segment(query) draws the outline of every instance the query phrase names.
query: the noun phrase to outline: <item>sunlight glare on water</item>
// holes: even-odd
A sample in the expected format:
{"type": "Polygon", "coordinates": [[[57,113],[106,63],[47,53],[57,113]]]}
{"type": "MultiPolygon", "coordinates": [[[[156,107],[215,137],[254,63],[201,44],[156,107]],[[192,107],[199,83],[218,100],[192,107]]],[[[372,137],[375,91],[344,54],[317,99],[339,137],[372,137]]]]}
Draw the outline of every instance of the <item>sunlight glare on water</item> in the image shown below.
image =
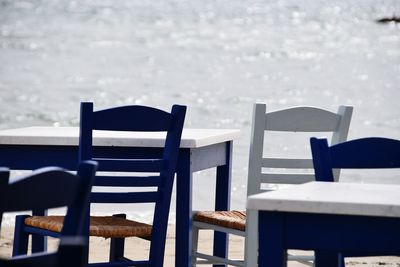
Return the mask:
{"type": "MultiPolygon", "coordinates": [[[[252,106],[256,102],[265,102],[270,110],[299,105],[312,105],[336,111],[339,105],[354,105],[354,111],[349,138],[377,135],[400,138],[400,112],[398,102],[400,95],[400,25],[395,23],[381,24],[375,22],[378,18],[400,15],[400,0],[358,0],[354,1],[336,0],[332,1],[314,0],[297,1],[291,0],[268,1],[214,0],[195,1],[183,0],[152,1],[148,0],[86,0],[78,1],[56,0],[0,0],[0,129],[37,125],[78,126],[79,101],[94,101],[97,109],[118,105],[133,104],[151,105],[168,110],[173,103],[186,104],[188,108],[186,128],[236,128],[242,131],[241,138],[234,143],[233,174],[233,207],[243,208],[245,192],[252,106]]],[[[195,184],[200,190],[195,190],[195,198],[205,200],[210,199],[201,189],[206,184],[213,182],[212,173],[207,171],[196,175],[195,184]]],[[[213,208],[207,201],[194,201],[198,208],[213,208]]],[[[278,140],[275,152],[283,148],[283,139],[278,140]]]]}

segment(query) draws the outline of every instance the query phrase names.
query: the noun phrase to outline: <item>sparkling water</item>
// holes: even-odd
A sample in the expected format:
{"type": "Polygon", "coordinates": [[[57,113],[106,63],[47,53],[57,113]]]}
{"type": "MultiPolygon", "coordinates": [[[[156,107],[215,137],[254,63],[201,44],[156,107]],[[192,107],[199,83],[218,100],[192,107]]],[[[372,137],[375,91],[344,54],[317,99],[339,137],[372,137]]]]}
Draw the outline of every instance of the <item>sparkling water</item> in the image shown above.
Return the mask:
{"type": "MultiPolygon", "coordinates": [[[[168,110],[175,103],[188,105],[185,126],[189,128],[233,128],[242,130],[241,138],[234,142],[232,178],[232,207],[244,209],[252,106],[256,102],[265,102],[269,111],[300,105],[310,105],[336,111],[339,105],[351,105],[355,108],[348,138],[371,136],[385,136],[400,139],[400,24],[375,22],[382,17],[400,16],[400,0],[334,0],[330,1],[312,0],[245,1],[241,0],[204,0],[200,1],[176,0],[151,1],[147,0],[34,0],[28,1],[0,0],[0,129],[33,126],[77,126],[80,101],[94,101],[96,109],[129,104],[149,105],[168,110]]],[[[194,209],[211,209],[213,194],[208,186],[215,181],[213,170],[194,174],[194,209]]],[[[298,155],[304,149],[309,157],[308,139],[298,142],[291,138],[277,136],[270,146],[269,153],[284,156],[289,151],[298,155]]],[[[381,182],[381,173],[361,179],[362,174],[342,172],[343,181],[381,182]]],[[[396,182],[397,174],[389,173],[382,182],[396,182]]],[[[103,205],[98,212],[109,209],[103,205]]],[[[140,216],[147,216],[144,211],[140,216]]]]}

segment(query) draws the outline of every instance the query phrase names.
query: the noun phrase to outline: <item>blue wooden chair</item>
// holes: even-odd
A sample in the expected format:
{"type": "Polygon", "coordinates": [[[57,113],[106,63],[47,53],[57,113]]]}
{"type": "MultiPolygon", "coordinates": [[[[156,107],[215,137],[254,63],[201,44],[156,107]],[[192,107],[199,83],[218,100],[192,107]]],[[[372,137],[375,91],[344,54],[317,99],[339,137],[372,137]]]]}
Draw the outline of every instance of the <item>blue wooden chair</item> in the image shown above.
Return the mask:
{"type": "MultiPolygon", "coordinates": [[[[310,140],[316,180],[321,181],[334,182],[334,169],[366,169],[389,168],[400,168],[400,140],[377,137],[371,137],[369,138],[363,138],[349,141],[330,146],[329,146],[326,138],[311,138],[310,140]]],[[[353,253],[343,253],[339,258],[340,266],[345,266],[344,261],[344,257],[378,256],[370,253],[367,254],[362,252],[357,254],[352,252],[353,253]]]]}
{"type": "MultiPolygon", "coordinates": [[[[0,260],[0,266],[50,266],[54,267],[63,266],[84,266],[85,262],[84,254],[87,247],[87,241],[82,235],[84,217],[89,201],[90,190],[93,182],[97,163],[88,161],[80,164],[77,175],[72,174],[63,169],[56,167],[47,167],[36,170],[12,183],[8,183],[9,177],[9,173],[8,169],[2,168],[0,171],[0,224],[3,213],[31,210],[42,210],[46,209],[67,206],[67,212],[65,218],[65,223],[59,234],[60,242],[57,252],[49,253],[34,253],[13,258],[0,260]]],[[[16,236],[18,241],[13,244],[20,248],[28,245],[27,240],[21,237],[27,235],[24,229],[16,229],[16,236]],[[21,242],[22,238],[26,242],[21,242]]],[[[29,216],[24,216],[24,218],[29,218],[29,216]]]]}
{"type": "MultiPolygon", "coordinates": [[[[173,105],[171,113],[150,107],[142,106],[125,106],[102,110],[93,111],[93,103],[81,103],[81,111],[79,149],[79,160],[96,160],[99,164],[99,171],[113,172],[115,176],[97,176],[94,185],[98,187],[126,187],[129,192],[110,192],[105,189],[98,192],[92,192],[90,202],[95,203],[155,203],[153,221],[152,225],[126,219],[125,214],[116,214],[112,216],[90,216],[90,223],[86,228],[86,235],[111,238],[109,262],[92,264],[115,266],[163,266],[166,235],[174,175],[176,171],[180,143],[186,110],[185,106],[173,105]],[[101,148],[93,148],[93,130],[110,131],[125,131],[166,132],[165,146],[162,155],[154,154],[151,158],[145,157],[143,151],[136,152],[126,149],[124,155],[105,155],[101,148]],[[132,260],[124,257],[124,242],[126,237],[137,237],[149,240],[150,244],[149,258],[144,260],[132,260]],[[135,175],[139,173],[155,173],[151,176],[135,175]],[[138,192],[138,188],[147,190],[138,192]]],[[[55,225],[62,225],[62,217],[45,217],[39,217],[32,226],[44,228],[40,230],[40,234],[52,235],[51,227],[55,225]]]]}

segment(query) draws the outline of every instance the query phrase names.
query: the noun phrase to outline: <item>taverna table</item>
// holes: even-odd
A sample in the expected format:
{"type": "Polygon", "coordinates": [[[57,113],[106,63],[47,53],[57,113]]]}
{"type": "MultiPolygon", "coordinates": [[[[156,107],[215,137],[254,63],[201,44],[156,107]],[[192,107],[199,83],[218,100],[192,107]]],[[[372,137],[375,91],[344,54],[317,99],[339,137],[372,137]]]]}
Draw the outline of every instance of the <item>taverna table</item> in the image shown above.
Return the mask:
{"type": "Polygon", "coordinates": [[[339,267],[337,253],[341,252],[354,254],[358,253],[374,255],[400,255],[400,185],[365,184],[324,182],[312,182],[272,192],[266,192],[248,197],[247,208],[259,211],[259,266],[278,267],[286,266],[286,249],[316,250],[316,267],[339,267]]]}
{"type": "MultiPolygon", "coordinates": [[[[230,196],[231,170],[231,161],[233,140],[239,136],[239,130],[219,129],[184,129],[183,131],[177,171],[176,224],[175,266],[191,266],[191,260],[192,246],[191,242],[192,204],[192,185],[193,173],[202,170],[216,167],[216,187],[215,210],[229,210],[230,196]]],[[[0,131],[0,166],[5,166],[12,169],[29,170],[51,165],[60,166],[72,170],[76,169],[78,162],[78,127],[29,127],[0,131]]],[[[111,150],[115,156],[154,155],[160,154],[165,138],[161,133],[129,133],[96,131],[94,135],[94,154],[100,154],[111,150]]],[[[217,254],[222,256],[226,251],[226,235],[217,232],[214,237],[217,254]]]]}

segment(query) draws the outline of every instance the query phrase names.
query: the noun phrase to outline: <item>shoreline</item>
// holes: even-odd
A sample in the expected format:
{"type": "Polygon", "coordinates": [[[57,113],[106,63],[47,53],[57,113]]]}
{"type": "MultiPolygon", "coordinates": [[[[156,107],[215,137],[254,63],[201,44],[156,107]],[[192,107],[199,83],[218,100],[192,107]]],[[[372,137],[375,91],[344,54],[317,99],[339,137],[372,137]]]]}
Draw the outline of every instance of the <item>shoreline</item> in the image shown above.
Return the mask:
{"type": "MultiPolygon", "coordinates": [[[[376,267],[381,266],[396,267],[400,267],[400,257],[366,257],[362,258],[351,258],[346,260],[346,265],[353,267],[376,267]]],[[[109,239],[95,237],[90,239],[90,262],[105,261],[108,259],[108,253],[109,239]]],[[[127,238],[125,248],[127,258],[143,258],[148,255],[149,247],[149,242],[138,238],[127,238]]],[[[9,226],[5,226],[1,229],[0,248],[0,257],[10,257],[11,253],[13,234],[13,227],[9,226]]],[[[175,225],[170,224],[168,228],[167,239],[164,263],[164,266],[169,267],[174,266],[175,225]]],[[[236,236],[230,240],[230,257],[239,258],[243,257],[243,249],[244,239],[236,236]]],[[[212,238],[212,231],[201,231],[199,239],[199,247],[202,251],[209,252],[211,251],[212,238]]],[[[54,250],[57,246],[57,239],[49,239],[49,250],[54,250]]],[[[288,263],[288,267],[302,267],[306,265],[292,261],[288,263]]],[[[298,252],[296,251],[293,253],[304,254],[304,252],[298,252]]],[[[203,266],[211,266],[209,265],[200,265],[203,266]]]]}

